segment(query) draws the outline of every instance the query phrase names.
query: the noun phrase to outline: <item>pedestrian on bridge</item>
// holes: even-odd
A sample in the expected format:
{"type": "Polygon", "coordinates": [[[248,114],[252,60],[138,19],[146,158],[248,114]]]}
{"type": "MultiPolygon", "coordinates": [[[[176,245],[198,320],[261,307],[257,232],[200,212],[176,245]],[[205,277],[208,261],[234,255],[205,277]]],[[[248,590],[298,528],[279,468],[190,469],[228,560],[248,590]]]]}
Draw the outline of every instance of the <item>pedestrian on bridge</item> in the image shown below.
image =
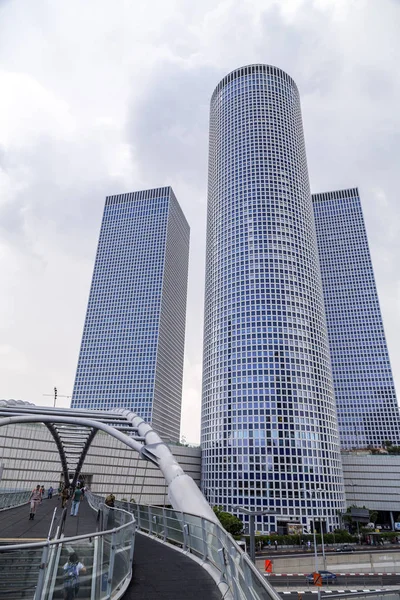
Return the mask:
{"type": "Polygon", "coordinates": [[[67,487],[64,487],[61,493],[61,496],[62,508],[66,508],[65,507],[69,498],[69,492],[67,487]]]}
{"type": "Polygon", "coordinates": [[[70,554],[68,561],[63,567],[64,573],[64,600],[74,600],[78,594],[79,590],[79,577],[80,573],[85,574],[86,572],[86,568],[83,563],[80,562],[76,552],[70,554]]]}
{"type": "Polygon", "coordinates": [[[37,505],[41,503],[42,497],[40,486],[41,485],[37,485],[35,489],[32,492],[29,500],[30,504],[30,513],[29,520],[33,520],[36,512],[37,505]]]}
{"type": "Polygon", "coordinates": [[[82,491],[79,486],[78,488],[77,486],[73,495],[71,507],[71,511],[70,515],[73,516],[77,516],[78,514],[79,507],[82,496],[82,491]]]}

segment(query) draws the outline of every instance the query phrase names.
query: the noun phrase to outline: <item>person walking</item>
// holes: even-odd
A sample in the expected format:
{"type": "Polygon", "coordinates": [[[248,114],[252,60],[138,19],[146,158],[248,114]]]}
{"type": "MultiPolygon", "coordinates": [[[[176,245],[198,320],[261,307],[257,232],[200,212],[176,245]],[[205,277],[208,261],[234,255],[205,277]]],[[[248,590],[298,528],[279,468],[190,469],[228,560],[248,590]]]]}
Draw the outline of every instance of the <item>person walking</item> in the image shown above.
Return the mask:
{"type": "Polygon", "coordinates": [[[76,552],[72,552],[69,557],[68,562],[63,566],[64,574],[64,600],[74,600],[78,594],[79,590],[79,579],[80,573],[85,574],[86,572],[86,568],[83,563],[80,562],[78,556],[76,552]]]}
{"type": "Polygon", "coordinates": [[[64,508],[65,508],[66,505],[69,498],[69,494],[68,489],[67,487],[64,487],[61,493],[61,507],[64,508]]]}
{"type": "Polygon", "coordinates": [[[47,497],[48,499],[52,499],[53,491],[53,489],[51,485],[48,489],[48,493],[47,497]]]}
{"type": "Polygon", "coordinates": [[[275,551],[276,549],[277,551],[278,545],[278,544],[277,540],[274,540],[275,551]]]}
{"type": "Polygon", "coordinates": [[[78,514],[79,506],[82,495],[82,490],[78,486],[73,494],[71,507],[71,511],[70,515],[73,516],[77,516],[78,514]]]}
{"type": "Polygon", "coordinates": [[[115,496],[113,493],[109,493],[105,500],[105,505],[108,509],[112,509],[107,511],[106,510],[107,522],[107,528],[111,528],[114,527],[114,509],[113,511],[115,504],[115,496]]]}
{"type": "Polygon", "coordinates": [[[32,492],[29,500],[30,504],[30,513],[29,520],[33,520],[36,512],[37,505],[41,503],[42,497],[40,487],[40,485],[37,485],[35,489],[32,492]]]}

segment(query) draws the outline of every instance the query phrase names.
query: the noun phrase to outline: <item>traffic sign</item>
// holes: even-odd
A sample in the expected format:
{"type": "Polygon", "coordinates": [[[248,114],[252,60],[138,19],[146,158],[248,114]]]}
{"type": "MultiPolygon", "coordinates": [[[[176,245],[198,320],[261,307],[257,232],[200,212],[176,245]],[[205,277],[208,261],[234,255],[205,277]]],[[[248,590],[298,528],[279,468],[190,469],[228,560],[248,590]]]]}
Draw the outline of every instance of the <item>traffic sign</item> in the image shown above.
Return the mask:
{"type": "Polygon", "coordinates": [[[265,560],[265,572],[269,573],[273,573],[272,572],[273,565],[272,560],[265,560]]]}
{"type": "Polygon", "coordinates": [[[313,575],[314,585],[318,586],[322,586],[323,583],[321,574],[316,572],[314,572],[313,575]]]}

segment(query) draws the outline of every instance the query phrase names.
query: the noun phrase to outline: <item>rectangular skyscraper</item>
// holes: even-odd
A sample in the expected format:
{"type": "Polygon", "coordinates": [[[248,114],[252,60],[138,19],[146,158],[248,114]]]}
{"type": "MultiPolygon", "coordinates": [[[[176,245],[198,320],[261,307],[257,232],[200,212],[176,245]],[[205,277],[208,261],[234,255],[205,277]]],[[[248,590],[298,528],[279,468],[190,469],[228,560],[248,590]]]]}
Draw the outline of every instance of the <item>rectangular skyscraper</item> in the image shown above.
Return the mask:
{"type": "Polygon", "coordinates": [[[399,412],[382,320],[358,188],[312,195],[321,269],[335,392],[341,441],[343,448],[379,446],[387,439],[399,445],[399,412]]]}
{"type": "Polygon", "coordinates": [[[75,408],[106,409],[113,407],[126,407],[150,423],[164,439],[179,440],[180,429],[189,246],[189,227],[171,187],[155,189],[107,197],[100,234],[71,406],[75,408]]]}

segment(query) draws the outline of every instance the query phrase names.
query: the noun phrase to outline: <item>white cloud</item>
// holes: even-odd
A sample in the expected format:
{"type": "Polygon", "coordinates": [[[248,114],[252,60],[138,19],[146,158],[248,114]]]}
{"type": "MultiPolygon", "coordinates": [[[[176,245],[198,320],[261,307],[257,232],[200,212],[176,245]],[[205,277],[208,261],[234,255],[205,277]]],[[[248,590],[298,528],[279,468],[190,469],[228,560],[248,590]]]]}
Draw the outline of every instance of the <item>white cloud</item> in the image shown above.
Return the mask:
{"type": "Polygon", "coordinates": [[[192,227],[184,403],[182,433],[193,442],[199,435],[208,125],[209,98],[219,79],[234,68],[251,62],[277,64],[292,76],[300,88],[312,189],[319,191],[356,185],[360,187],[393,367],[400,393],[400,328],[398,263],[400,258],[398,192],[400,79],[398,72],[400,5],[393,0],[224,0],[193,3],[182,0],[154,0],[150,5],[137,1],[73,0],[59,4],[48,0],[16,0],[0,3],[0,247],[1,294],[0,299],[0,397],[18,397],[38,403],[53,401],[41,395],[57,385],[61,394],[71,393],[105,195],[171,183],[192,227]]]}

